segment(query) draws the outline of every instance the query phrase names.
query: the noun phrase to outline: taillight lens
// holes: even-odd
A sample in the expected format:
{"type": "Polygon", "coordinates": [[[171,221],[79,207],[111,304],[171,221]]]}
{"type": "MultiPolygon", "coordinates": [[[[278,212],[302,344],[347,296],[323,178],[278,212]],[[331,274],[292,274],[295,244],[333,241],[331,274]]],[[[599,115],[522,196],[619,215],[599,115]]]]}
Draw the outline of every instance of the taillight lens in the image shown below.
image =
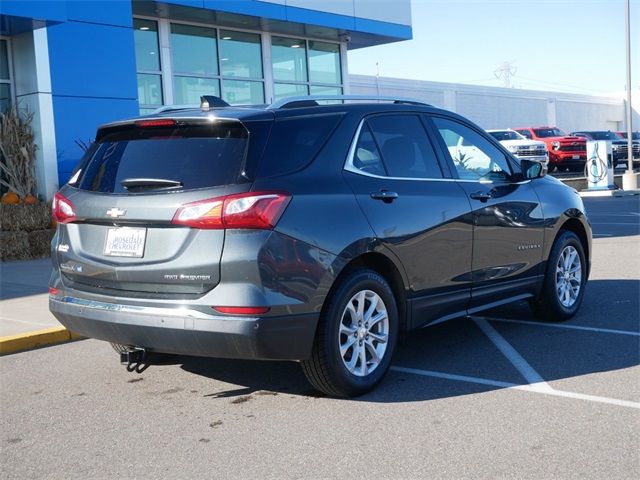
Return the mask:
{"type": "Polygon", "coordinates": [[[54,196],[52,204],[52,213],[55,220],[59,223],[63,223],[63,224],[72,222],[76,220],[76,215],[74,207],[72,202],[58,192],[54,196]]]}
{"type": "Polygon", "coordinates": [[[199,201],[180,206],[171,223],[204,229],[222,229],[226,228],[241,229],[272,229],[277,223],[288,204],[291,198],[290,194],[282,192],[249,192],[199,201]]]}
{"type": "Polygon", "coordinates": [[[141,128],[162,127],[167,127],[174,126],[178,123],[174,120],[170,119],[156,119],[154,120],[142,120],[134,122],[137,126],[141,128]]]}

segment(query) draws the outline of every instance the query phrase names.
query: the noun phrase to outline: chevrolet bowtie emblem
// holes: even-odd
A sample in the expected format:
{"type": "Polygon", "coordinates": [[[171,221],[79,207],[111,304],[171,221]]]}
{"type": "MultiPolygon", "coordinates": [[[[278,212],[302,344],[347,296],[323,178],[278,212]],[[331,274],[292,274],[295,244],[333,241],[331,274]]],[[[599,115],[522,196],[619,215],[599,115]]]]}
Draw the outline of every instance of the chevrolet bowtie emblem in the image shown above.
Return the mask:
{"type": "Polygon", "coordinates": [[[113,218],[117,218],[124,215],[126,212],[126,210],[121,210],[116,207],[114,207],[106,211],[106,215],[107,215],[113,218]]]}

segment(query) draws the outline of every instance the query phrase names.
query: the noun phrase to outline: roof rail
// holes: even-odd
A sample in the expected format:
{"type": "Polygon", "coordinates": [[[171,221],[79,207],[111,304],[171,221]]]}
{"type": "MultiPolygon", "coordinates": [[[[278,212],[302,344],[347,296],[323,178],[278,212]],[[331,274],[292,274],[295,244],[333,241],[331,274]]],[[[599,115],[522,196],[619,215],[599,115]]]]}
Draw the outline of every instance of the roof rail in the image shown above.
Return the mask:
{"type": "Polygon", "coordinates": [[[353,95],[318,95],[316,96],[299,96],[289,97],[278,100],[267,107],[267,109],[300,108],[298,107],[319,106],[318,101],[338,100],[345,101],[363,101],[386,102],[391,102],[397,104],[431,106],[423,102],[408,98],[383,96],[353,95]]]}

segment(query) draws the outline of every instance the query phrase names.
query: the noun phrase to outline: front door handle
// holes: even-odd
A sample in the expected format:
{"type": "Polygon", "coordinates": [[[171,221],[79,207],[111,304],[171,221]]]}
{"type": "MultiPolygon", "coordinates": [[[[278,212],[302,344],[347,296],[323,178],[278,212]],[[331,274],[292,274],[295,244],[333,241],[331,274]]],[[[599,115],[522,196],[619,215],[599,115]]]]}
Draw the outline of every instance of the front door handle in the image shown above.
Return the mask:
{"type": "Polygon", "coordinates": [[[471,194],[470,193],[470,198],[477,200],[479,200],[482,202],[487,202],[491,197],[492,199],[492,194],[488,192],[476,192],[471,194]]]}
{"type": "Polygon", "coordinates": [[[376,192],[372,192],[370,195],[372,199],[381,200],[385,203],[391,203],[400,196],[395,192],[383,189],[376,192]]]}

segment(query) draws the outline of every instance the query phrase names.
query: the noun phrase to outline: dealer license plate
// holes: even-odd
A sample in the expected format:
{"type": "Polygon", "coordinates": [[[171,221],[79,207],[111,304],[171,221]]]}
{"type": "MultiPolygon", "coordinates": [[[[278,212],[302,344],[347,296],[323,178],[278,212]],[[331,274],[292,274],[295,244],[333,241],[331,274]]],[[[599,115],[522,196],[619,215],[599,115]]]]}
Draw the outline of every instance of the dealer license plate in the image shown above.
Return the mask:
{"type": "Polygon", "coordinates": [[[136,228],[124,227],[122,228],[109,228],[107,235],[104,251],[104,255],[123,257],[142,257],[144,253],[146,233],[146,228],[136,228]]]}

